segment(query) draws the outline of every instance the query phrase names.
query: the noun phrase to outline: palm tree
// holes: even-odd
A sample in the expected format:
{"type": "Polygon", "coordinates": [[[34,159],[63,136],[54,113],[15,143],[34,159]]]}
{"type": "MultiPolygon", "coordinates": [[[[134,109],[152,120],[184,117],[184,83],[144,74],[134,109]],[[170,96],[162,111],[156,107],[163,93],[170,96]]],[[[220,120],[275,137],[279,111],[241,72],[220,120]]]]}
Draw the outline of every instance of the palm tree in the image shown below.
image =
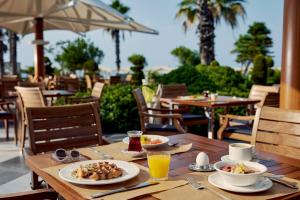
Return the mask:
{"type": "MultiPolygon", "coordinates": [[[[116,60],[117,72],[119,72],[120,68],[121,61],[120,58],[120,30],[114,29],[108,29],[108,33],[109,31],[112,37],[115,42],[115,46],[116,60]]],[[[124,5],[118,0],[113,0],[110,6],[118,11],[123,14],[124,14],[128,13],[130,9],[129,7],[124,5]]],[[[123,37],[124,39],[124,36],[123,37]]]]}
{"type": "Polygon", "coordinates": [[[17,34],[12,31],[8,31],[9,41],[10,60],[10,64],[12,68],[12,72],[13,74],[17,74],[17,43],[18,39],[17,34]]]}
{"type": "Polygon", "coordinates": [[[196,32],[199,36],[199,45],[201,64],[208,64],[215,59],[214,48],[214,40],[215,36],[214,32],[215,28],[215,24],[220,23],[222,19],[234,29],[238,24],[238,16],[245,18],[246,12],[243,4],[247,0],[183,0],[179,5],[179,9],[176,15],[176,18],[183,17],[186,19],[183,22],[183,27],[185,31],[192,26],[197,23],[197,28],[196,32]]]}
{"type": "Polygon", "coordinates": [[[1,77],[5,74],[4,63],[4,53],[7,52],[7,48],[8,49],[6,44],[4,42],[5,38],[5,34],[3,29],[0,29],[0,69],[1,77]]]}

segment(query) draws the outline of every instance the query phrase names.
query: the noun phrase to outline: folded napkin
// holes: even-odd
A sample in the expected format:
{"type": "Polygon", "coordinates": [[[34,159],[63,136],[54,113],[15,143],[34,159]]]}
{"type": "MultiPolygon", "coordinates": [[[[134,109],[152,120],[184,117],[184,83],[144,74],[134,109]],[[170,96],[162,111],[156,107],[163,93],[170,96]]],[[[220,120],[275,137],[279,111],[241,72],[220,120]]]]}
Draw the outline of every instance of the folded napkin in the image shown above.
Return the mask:
{"type": "MultiPolygon", "coordinates": [[[[96,193],[109,191],[111,190],[120,188],[126,186],[131,186],[151,180],[149,175],[148,169],[140,165],[136,164],[140,169],[140,172],[138,176],[130,180],[121,183],[106,185],[91,186],[85,185],[77,185],[66,182],[61,179],[58,174],[59,170],[66,166],[66,164],[42,169],[44,171],[65,184],[73,191],[82,197],[87,199],[91,199],[91,195],[96,193]]],[[[96,199],[111,200],[130,199],[136,197],[144,195],[171,189],[187,184],[185,180],[173,178],[165,181],[161,181],[159,184],[150,186],[143,188],[133,190],[114,194],[98,198],[96,199]]]]}
{"type": "MultiPolygon", "coordinates": [[[[79,149],[80,154],[89,157],[89,158],[94,160],[103,159],[101,154],[106,154],[112,156],[114,160],[115,159],[118,160],[131,161],[136,160],[143,159],[147,156],[135,157],[133,157],[130,155],[123,153],[122,154],[122,150],[127,149],[128,145],[122,142],[117,142],[119,143],[114,143],[112,144],[94,147],[93,148],[93,149],[89,148],[85,148],[79,149]],[[94,151],[96,149],[98,152],[94,151]]],[[[161,147],[157,148],[151,149],[151,151],[163,151],[168,152],[172,154],[180,153],[189,151],[192,147],[192,143],[188,144],[180,145],[173,147],[171,147],[167,145],[162,145],[161,147]]]]}
{"type": "MultiPolygon", "coordinates": [[[[233,200],[260,200],[276,198],[288,195],[294,193],[299,192],[299,190],[292,189],[277,183],[273,182],[272,188],[268,190],[263,192],[247,194],[239,193],[228,192],[213,186],[209,183],[207,179],[209,175],[213,173],[202,173],[196,172],[198,173],[192,172],[194,173],[187,174],[187,176],[191,176],[197,180],[206,187],[208,187],[225,196],[233,200]]],[[[170,199],[175,200],[187,199],[192,200],[198,200],[200,196],[202,199],[221,199],[213,193],[207,189],[203,189],[197,190],[193,188],[189,185],[184,185],[173,189],[153,194],[151,195],[159,199],[164,200],[170,199]]],[[[284,178],[285,180],[297,183],[300,188],[300,181],[288,178],[284,178]]]]}

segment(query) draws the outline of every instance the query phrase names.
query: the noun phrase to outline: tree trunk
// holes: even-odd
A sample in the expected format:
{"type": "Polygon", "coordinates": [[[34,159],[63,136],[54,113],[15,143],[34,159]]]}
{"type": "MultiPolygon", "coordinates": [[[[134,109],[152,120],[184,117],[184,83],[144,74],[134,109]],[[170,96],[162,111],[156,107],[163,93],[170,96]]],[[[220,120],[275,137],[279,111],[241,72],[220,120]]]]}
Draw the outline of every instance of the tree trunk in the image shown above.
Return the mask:
{"type": "Polygon", "coordinates": [[[2,29],[0,29],[0,69],[1,77],[3,76],[5,72],[4,67],[4,61],[3,57],[4,53],[4,44],[3,42],[4,34],[2,29]]]}
{"type": "Polygon", "coordinates": [[[197,29],[197,33],[199,34],[200,44],[199,42],[200,50],[200,54],[201,64],[207,65],[211,63],[215,59],[214,48],[214,40],[215,36],[214,31],[215,27],[214,26],[214,21],[213,16],[207,5],[207,0],[198,0],[196,1],[198,9],[197,15],[199,20],[199,23],[197,29]]]}
{"type": "Polygon", "coordinates": [[[115,47],[116,59],[117,73],[119,73],[120,69],[121,60],[120,59],[120,34],[119,30],[114,30],[115,32],[114,37],[115,35],[115,47]]]}
{"type": "Polygon", "coordinates": [[[9,43],[10,49],[9,47],[10,55],[10,64],[12,68],[12,72],[14,75],[17,74],[17,37],[16,33],[15,33],[11,31],[9,31],[9,43]]]}
{"type": "Polygon", "coordinates": [[[249,67],[252,62],[253,61],[248,61],[245,67],[243,74],[244,76],[248,73],[249,67]]]}

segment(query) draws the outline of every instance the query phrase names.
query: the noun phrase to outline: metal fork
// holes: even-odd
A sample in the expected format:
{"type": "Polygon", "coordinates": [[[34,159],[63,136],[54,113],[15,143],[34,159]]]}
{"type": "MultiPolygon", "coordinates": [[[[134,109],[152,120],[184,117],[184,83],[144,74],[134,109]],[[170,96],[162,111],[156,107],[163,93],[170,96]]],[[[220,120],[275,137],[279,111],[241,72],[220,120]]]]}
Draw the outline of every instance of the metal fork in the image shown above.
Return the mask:
{"type": "Polygon", "coordinates": [[[207,189],[216,195],[224,200],[231,200],[231,199],[219,193],[208,187],[204,187],[201,183],[197,182],[194,178],[187,176],[185,176],[185,178],[192,187],[198,190],[199,189],[207,189]]]}

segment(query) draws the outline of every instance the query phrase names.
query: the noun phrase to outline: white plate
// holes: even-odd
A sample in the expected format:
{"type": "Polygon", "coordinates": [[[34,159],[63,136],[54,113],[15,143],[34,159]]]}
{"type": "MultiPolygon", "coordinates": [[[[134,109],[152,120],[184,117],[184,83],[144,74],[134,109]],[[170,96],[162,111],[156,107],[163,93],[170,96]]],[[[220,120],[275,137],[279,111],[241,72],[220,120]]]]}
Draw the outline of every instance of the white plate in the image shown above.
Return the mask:
{"type": "MultiPolygon", "coordinates": [[[[229,157],[229,155],[225,155],[221,157],[221,161],[236,162],[238,161],[231,160],[229,157]]],[[[251,161],[254,162],[258,162],[259,160],[254,158],[253,157],[251,161]]],[[[242,160],[238,162],[246,161],[248,160],[242,160]]]]}
{"type": "Polygon", "coordinates": [[[143,151],[128,151],[128,149],[123,149],[121,152],[125,154],[127,154],[133,157],[139,157],[144,155],[148,152],[144,149],[141,150],[143,151]]]}
{"type": "Polygon", "coordinates": [[[213,185],[221,189],[233,192],[242,193],[253,193],[265,191],[271,188],[273,184],[271,180],[265,177],[261,177],[255,184],[248,186],[241,187],[235,186],[233,186],[229,184],[224,182],[222,178],[219,174],[220,173],[213,173],[215,174],[211,174],[208,178],[208,182],[213,185]]]}
{"type": "Polygon", "coordinates": [[[140,170],[135,164],[124,161],[116,160],[88,160],[90,161],[86,161],[78,162],[68,165],[60,170],[59,173],[59,177],[66,181],[77,184],[86,185],[101,185],[112,184],[122,182],[131,179],[135,177],[139,174],[140,170]],[[90,163],[95,163],[97,162],[107,162],[115,164],[120,168],[123,170],[123,175],[117,178],[110,179],[106,180],[99,180],[97,181],[89,179],[76,179],[78,178],[72,176],[72,172],[81,165],[92,164],[90,163]]]}
{"type": "MultiPolygon", "coordinates": [[[[146,136],[152,140],[157,139],[159,139],[163,142],[159,144],[142,144],[142,147],[146,149],[155,148],[163,145],[169,142],[169,138],[165,137],[166,136],[154,135],[144,135],[146,136]]],[[[129,144],[129,137],[125,137],[123,140],[124,143],[129,144]]]]}

